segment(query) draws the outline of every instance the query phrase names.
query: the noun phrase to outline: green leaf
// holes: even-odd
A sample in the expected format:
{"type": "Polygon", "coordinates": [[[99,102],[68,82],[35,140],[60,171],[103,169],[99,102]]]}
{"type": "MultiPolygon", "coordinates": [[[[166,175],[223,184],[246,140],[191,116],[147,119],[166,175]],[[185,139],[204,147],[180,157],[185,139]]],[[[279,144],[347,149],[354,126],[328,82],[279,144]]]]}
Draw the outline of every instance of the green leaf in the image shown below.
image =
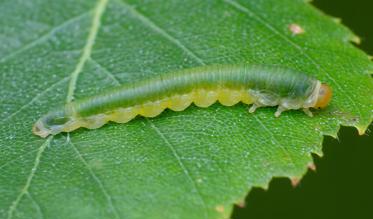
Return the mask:
{"type": "Polygon", "coordinates": [[[133,0],[79,0],[50,1],[44,0],[1,0],[0,8],[0,218],[205,218],[229,218],[233,203],[240,203],[253,186],[266,187],[272,177],[290,177],[295,184],[312,164],[311,152],[320,155],[323,135],[336,136],[340,125],[356,126],[361,135],[371,122],[373,115],[373,83],[371,77],[373,65],[366,55],[348,42],[357,38],[347,29],[301,0],[259,0],[255,1],[235,0],[186,1],[174,0],[137,1],[133,0]],[[274,117],[274,108],[261,108],[253,115],[247,113],[247,106],[242,104],[232,107],[226,107],[216,104],[206,109],[191,107],[182,112],[167,111],[154,119],[138,118],[126,124],[109,124],[97,130],[79,130],[68,135],[62,134],[44,140],[31,133],[32,124],[41,115],[71,99],[96,94],[109,87],[131,82],[178,69],[217,63],[241,63],[247,62],[281,65],[306,72],[331,85],[334,92],[333,101],[326,110],[318,111],[312,119],[297,111],[286,112],[279,118],[274,117]],[[295,34],[288,29],[291,24],[298,24],[305,33],[295,34]]]}

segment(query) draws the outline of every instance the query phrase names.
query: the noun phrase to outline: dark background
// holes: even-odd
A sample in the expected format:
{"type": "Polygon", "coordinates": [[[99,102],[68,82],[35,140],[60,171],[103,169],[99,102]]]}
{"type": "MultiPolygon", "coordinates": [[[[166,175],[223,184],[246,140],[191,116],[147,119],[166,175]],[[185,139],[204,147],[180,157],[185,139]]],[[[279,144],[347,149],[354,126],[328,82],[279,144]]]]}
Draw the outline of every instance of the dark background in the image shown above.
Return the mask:
{"type": "MultiPolygon", "coordinates": [[[[373,133],[369,133],[363,136],[359,136],[354,128],[343,127],[340,131],[338,140],[329,137],[325,138],[323,146],[324,155],[322,158],[314,156],[315,163],[317,168],[316,172],[309,171],[296,188],[292,187],[289,180],[284,178],[277,178],[272,181],[267,191],[255,187],[248,195],[245,208],[236,207],[232,215],[232,219],[242,219],[253,218],[258,219],[281,218],[294,219],[345,218],[373,218],[373,133]]],[[[329,15],[341,18],[343,23],[361,37],[362,43],[356,46],[373,56],[373,0],[314,0],[312,4],[329,15]]],[[[369,130],[373,130],[372,124],[369,130]]]]}

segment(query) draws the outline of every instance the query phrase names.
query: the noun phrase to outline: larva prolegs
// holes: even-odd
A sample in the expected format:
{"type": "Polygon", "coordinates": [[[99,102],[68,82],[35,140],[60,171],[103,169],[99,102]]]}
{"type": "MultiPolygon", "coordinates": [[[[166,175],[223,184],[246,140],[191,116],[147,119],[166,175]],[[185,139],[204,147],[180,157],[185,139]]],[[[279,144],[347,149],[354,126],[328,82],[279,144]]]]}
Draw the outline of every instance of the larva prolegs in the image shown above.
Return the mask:
{"type": "Polygon", "coordinates": [[[212,90],[210,90],[198,89],[198,90],[194,92],[193,97],[194,95],[193,102],[194,104],[199,107],[204,107],[202,108],[208,107],[215,103],[217,101],[218,95],[216,91],[212,90]]]}
{"type": "Polygon", "coordinates": [[[191,95],[187,94],[182,94],[184,95],[176,95],[171,97],[170,100],[170,106],[169,104],[168,108],[174,111],[182,111],[184,110],[192,103],[193,99],[191,95]]]}

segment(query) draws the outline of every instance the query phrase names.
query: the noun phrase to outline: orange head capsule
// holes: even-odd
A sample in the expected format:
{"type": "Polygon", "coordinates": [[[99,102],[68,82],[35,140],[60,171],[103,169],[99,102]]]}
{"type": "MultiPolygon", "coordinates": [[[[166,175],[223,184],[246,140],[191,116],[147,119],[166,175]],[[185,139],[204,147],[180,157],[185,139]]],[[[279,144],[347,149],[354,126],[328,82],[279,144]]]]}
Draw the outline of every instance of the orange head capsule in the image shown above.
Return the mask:
{"type": "Polygon", "coordinates": [[[332,91],[330,87],[326,84],[322,84],[319,91],[317,101],[314,107],[315,108],[325,108],[328,104],[330,101],[332,97],[332,91]]]}

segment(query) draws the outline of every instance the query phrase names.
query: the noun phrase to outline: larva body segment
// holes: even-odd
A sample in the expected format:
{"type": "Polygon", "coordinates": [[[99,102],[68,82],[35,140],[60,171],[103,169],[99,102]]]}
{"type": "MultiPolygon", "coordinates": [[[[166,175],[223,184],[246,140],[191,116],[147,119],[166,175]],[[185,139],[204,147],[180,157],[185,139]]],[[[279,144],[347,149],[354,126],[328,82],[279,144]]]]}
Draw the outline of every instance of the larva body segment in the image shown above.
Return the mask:
{"type": "Polygon", "coordinates": [[[66,104],[63,108],[49,113],[38,120],[33,128],[34,134],[44,137],[62,132],[70,132],[80,127],[92,129],[100,127],[110,121],[121,123],[125,123],[140,115],[146,117],[156,117],[167,108],[176,111],[182,111],[193,103],[200,107],[208,107],[217,101],[226,106],[231,106],[241,102],[254,105],[250,108],[250,112],[254,112],[256,108],[264,106],[279,106],[275,115],[279,116],[284,110],[303,108],[307,114],[311,115],[309,107],[325,107],[331,99],[331,89],[326,85],[322,84],[317,80],[294,70],[268,66],[244,64],[240,65],[218,65],[198,67],[161,75],[151,79],[114,88],[96,96],[90,97],[66,104]]]}
{"type": "Polygon", "coordinates": [[[196,106],[201,107],[208,107],[217,101],[218,95],[216,91],[212,90],[200,89],[198,89],[194,91],[193,97],[193,101],[196,106]]]}

